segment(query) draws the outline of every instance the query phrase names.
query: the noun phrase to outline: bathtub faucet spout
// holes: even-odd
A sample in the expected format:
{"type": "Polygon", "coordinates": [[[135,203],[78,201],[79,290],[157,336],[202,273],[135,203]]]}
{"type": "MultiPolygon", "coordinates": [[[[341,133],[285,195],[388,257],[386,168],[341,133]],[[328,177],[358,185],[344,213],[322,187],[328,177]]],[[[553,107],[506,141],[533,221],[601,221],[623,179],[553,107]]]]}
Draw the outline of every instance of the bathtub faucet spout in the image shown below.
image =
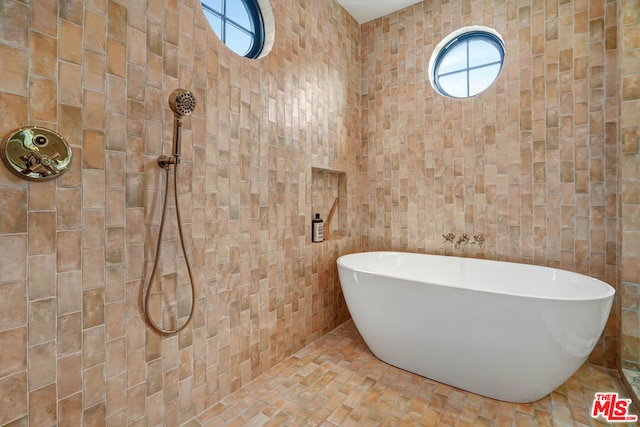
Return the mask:
{"type": "Polygon", "coordinates": [[[455,244],[455,249],[460,249],[461,245],[466,245],[469,241],[469,236],[466,234],[462,234],[455,244]]]}
{"type": "Polygon", "coordinates": [[[442,246],[453,245],[455,249],[459,250],[464,245],[468,245],[473,246],[479,249],[482,249],[485,242],[485,237],[481,234],[477,235],[473,235],[473,240],[471,240],[470,236],[466,234],[461,234],[456,241],[456,234],[451,233],[441,235],[444,239],[442,243],[442,246]]]}

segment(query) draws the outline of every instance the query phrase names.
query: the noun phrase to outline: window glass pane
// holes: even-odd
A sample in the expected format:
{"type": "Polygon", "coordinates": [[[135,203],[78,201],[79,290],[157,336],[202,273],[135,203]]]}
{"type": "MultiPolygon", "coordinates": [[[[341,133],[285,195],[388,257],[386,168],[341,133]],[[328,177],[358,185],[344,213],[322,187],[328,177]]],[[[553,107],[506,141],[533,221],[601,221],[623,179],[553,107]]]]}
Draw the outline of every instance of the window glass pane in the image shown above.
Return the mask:
{"type": "Polygon", "coordinates": [[[470,70],[469,75],[470,91],[469,96],[473,96],[485,90],[494,82],[498,75],[500,70],[500,64],[496,64],[489,66],[480,68],[472,70],[470,70]]]}
{"type": "Polygon", "coordinates": [[[261,9],[255,0],[202,0],[203,10],[210,25],[218,37],[226,46],[237,54],[251,58],[256,58],[260,55],[264,42],[264,32],[261,9]]]}
{"type": "Polygon", "coordinates": [[[208,12],[205,9],[205,15],[210,25],[218,37],[222,40],[222,21],[219,17],[212,13],[208,12]]]}
{"type": "Polygon", "coordinates": [[[251,23],[248,12],[245,5],[244,1],[240,0],[227,0],[226,5],[226,9],[225,13],[227,17],[246,29],[251,30],[252,28],[251,23]]]}
{"type": "Polygon", "coordinates": [[[207,6],[220,13],[222,13],[222,0],[202,0],[202,4],[207,6]]]}
{"type": "Polygon", "coordinates": [[[457,98],[465,98],[477,95],[492,85],[499,75],[504,61],[505,50],[502,38],[493,29],[486,27],[473,26],[463,28],[452,33],[438,43],[429,61],[429,79],[435,90],[442,95],[457,98]]]}
{"type": "Polygon", "coordinates": [[[494,44],[482,38],[478,38],[469,40],[469,66],[472,67],[500,61],[500,53],[494,44]]]}
{"type": "Polygon", "coordinates": [[[227,21],[225,28],[226,34],[225,44],[231,49],[235,52],[242,56],[246,55],[249,51],[252,45],[253,41],[252,36],[241,30],[232,24],[227,21]]]}
{"type": "Polygon", "coordinates": [[[437,71],[439,75],[451,72],[462,70],[467,68],[467,45],[466,41],[454,46],[446,51],[437,71]]]}
{"type": "Polygon", "coordinates": [[[442,89],[450,96],[462,98],[467,97],[467,74],[466,70],[461,72],[452,74],[445,76],[440,77],[438,81],[442,89]]]}

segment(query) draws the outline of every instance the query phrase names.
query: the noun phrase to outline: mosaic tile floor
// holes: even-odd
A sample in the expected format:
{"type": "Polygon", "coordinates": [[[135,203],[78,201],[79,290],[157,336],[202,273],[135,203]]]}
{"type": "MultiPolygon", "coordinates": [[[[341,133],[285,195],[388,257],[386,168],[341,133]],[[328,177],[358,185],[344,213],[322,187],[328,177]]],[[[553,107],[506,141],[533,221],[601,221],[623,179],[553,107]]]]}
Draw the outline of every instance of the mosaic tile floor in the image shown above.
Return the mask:
{"type": "Polygon", "coordinates": [[[359,335],[352,321],[348,321],[324,337],[298,352],[242,388],[230,395],[183,426],[187,427],[212,426],[416,426],[594,426],[610,425],[602,419],[591,419],[590,410],[595,391],[615,391],[627,397],[616,372],[586,364],[564,384],[549,396],[532,404],[512,404],[486,398],[426,379],[386,364],[373,356],[359,335]]]}

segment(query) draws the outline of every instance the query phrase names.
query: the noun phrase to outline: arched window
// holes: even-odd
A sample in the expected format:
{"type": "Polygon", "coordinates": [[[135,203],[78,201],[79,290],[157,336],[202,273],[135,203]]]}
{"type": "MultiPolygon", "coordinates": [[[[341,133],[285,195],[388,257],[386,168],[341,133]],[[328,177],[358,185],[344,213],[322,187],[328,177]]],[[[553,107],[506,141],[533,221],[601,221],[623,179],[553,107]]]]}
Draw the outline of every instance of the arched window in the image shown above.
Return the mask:
{"type": "Polygon", "coordinates": [[[211,27],[223,43],[238,55],[253,59],[258,57],[262,51],[264,45],[265,35],[263,19],[257,0],[202,0],[203,11],[211,27]]]}
{"type": "Polygon", "coordinates": [[[503,65],[505,52],[503,41],[497,32],[485,27],[468,27],[455,32],[441,41],[432,54],[429,67],[429,76],[433,87],[442,95],[455,98],[465,98],[474,96],[484,91],[497,79],[503,65]]]}

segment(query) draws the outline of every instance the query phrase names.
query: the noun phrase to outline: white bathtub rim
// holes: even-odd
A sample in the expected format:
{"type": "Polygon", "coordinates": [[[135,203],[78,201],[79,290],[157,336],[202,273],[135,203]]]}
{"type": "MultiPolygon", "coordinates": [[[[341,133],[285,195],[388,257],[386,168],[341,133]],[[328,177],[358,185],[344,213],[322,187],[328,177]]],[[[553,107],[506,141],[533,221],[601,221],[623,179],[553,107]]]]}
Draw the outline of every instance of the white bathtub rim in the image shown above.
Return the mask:
{"type": "Polygon", "coordinates": [[[476,287],[456,287],[446,284],[424,281],[419,283],[427,285],[452,288],[469,291],[503,295],[512,297],[569,302],[570,301],[593,301],[604,300],[614,297],[616,291],[614,287],[603,281],[587,275],[559,268],[514,262],[465,257],[422,253],[414,252],[392,251],[366,251],[342,255],[336,261],[338,265],[355,272],[380,276],[387,278],[411,282],[417,282],[410,278],[378,271],[374,271],[356,266],[346,264],[345,259],[354,255],[372,254],[396,254],[421,255],[448,258],[466,259],[490,263],[516,265],[520,265],[542,269],[548,271],[558,271],[580,276],[587,282],[591,282],[602,288],[605,292],[596,296],[584,297],[570,297],[538,295],[530,293],[523,293],[484,289],[476,287]]]}

